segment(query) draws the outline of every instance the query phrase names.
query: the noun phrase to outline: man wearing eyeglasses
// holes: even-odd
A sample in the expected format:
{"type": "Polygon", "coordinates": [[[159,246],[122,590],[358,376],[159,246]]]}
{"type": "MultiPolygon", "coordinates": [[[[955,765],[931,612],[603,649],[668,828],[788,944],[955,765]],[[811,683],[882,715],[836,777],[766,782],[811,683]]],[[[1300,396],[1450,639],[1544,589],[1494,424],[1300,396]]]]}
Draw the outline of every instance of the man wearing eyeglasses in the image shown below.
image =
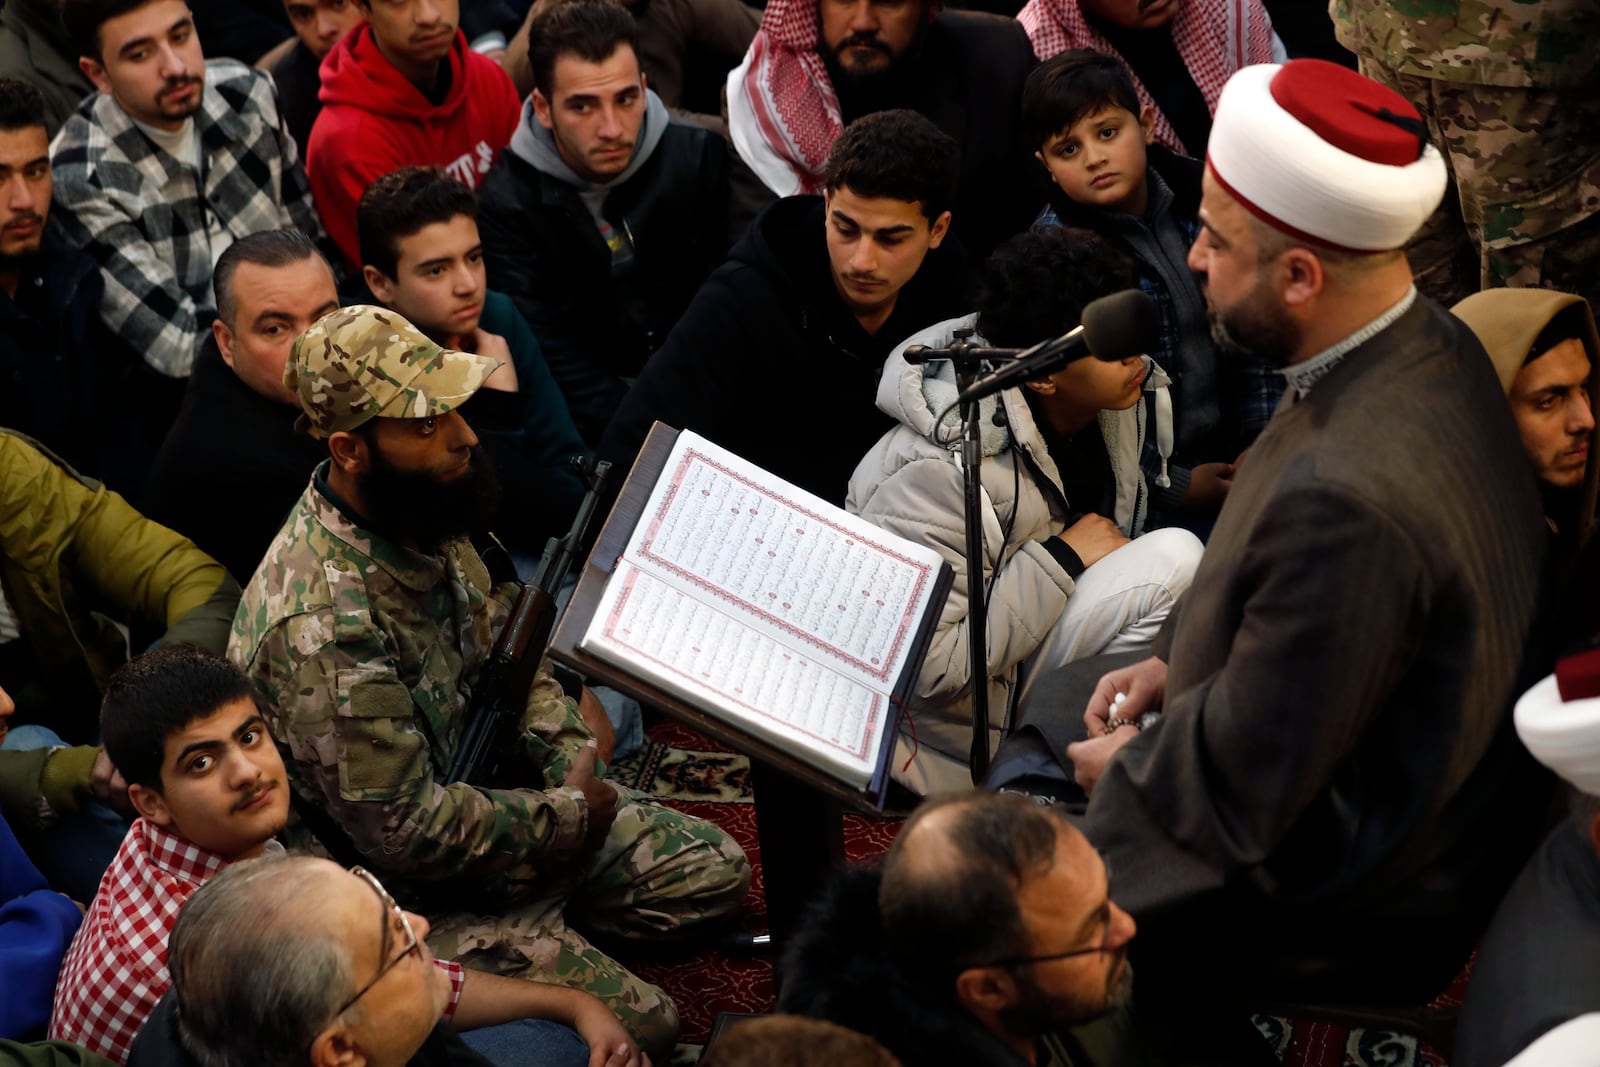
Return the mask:
{"type": "Polygon", "coordinates": [[[1130,1050],[1124,1011],[1133,980],[1126,957],[1136,924],[1111,898],[1110,871],[1088,842],[1059,812],[1018,794],[967,793],[928,801],[908,821],[880,870],[856,870],[838,881],[785,960],[781,1011],[820,1017],[872,1036],[909,1067],[940,1064],[1015,1065],[1022,1061],[1042,1066],[1126,1063],[1130,1050]]]}
{"type": "MultiPolygon", "coordinates": [[[[173,984],[134,1043],[129,1067],[184,1064],[307,1064],[318,1067],[357,1063],[372,1067],[487,1067],[489,1061],[463,1043],[443,1017],[450,997],[449,981],[437,967],[424,941],[430,929],[423,917],[402,910],[376,878],[359,867],[349,872],[326,860],[278,854],[231,864],[197,891],[182,910],[172,932],[167,960],[173,984]]],[[[631,1047],[596,1051],[587,1061],[594,1067],[649,1067],[649,1060],[631,1047]]],[[[567,1062],[560,1054],[539,1058],[529,1052],[520,1063],[567,1062]]],[[[583,994],[550,987],[551,1003],[583,994]]]]}

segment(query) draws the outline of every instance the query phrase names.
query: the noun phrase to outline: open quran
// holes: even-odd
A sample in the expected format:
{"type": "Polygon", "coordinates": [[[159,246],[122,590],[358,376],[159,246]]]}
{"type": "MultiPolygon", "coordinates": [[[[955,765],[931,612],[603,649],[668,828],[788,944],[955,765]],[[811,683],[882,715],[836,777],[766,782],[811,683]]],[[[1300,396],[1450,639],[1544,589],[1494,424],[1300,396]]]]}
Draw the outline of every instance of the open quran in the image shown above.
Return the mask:
{"type": "MultiPolygon", "coordinates": [[[[668,694],[727,726],[735,743],[742,734],[883,805],[896,719],[914,682],[951,581],[950,567],[933,551],[877,528],[777,478],[691,432],[677,433],[618,557],[609,561],[604,534],[589,568],[606,570],[603,589],[575,644],[584,656],[646,688],[636,695],[668,694]]],[[[650,475],[642,458],[629,482],[650,475]]]]}

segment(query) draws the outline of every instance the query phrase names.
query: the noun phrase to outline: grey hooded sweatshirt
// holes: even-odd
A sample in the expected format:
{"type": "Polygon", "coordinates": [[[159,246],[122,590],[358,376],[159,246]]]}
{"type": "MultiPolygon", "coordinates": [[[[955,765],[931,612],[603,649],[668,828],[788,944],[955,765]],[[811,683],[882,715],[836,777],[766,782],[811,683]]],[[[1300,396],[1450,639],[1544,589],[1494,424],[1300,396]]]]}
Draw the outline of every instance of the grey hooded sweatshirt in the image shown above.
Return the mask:
{"type": "Polygon", "coordinates": [[[541,172],[575,188],[612,254],[612,279],[626,277],[633,262],[633,240],[625,222],[619,234],[603,214],[604,204],[611,191],[625,183],[643,167],[659,144],[667,129],[670,118],[667,108],[654,92],[646,89],[646,113],[637,137],[633,154],[626,167],[615,177],[604,183],[591,183],[575,173],[560,155],[552,132],[541,124],[534,113],[531,96],[524,106],[523,119],[514,134],[508,150],[525,160],[541,172]]]}

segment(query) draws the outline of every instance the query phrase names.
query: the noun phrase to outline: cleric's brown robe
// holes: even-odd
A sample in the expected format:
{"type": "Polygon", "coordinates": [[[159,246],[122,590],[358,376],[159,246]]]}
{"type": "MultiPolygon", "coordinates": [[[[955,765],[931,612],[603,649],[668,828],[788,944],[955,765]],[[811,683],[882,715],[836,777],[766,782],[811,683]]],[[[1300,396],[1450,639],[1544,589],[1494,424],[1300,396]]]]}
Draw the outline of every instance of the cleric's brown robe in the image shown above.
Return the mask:
{"type": "Polygon", "coordinates": [[[1503,392],[1475,338],[1437,306],[1420,299],[1395,323],[1350,353],[1299,402],[1280,408],[1241,468],[1194,582],[1167,630],[1170,669],[1163,720],[1121,750],[1092,794],[1085,830],[1115,871],[1114,897],[1142,923],[1135,957],[1141,979],[1236,989],[1259,984],[1277,995],[1426,996],[1449,977],[1538,832],[1524,824],[1513,783],[1526,772],[1508,722],[1519,666],[1535,613],[1544,536],[1539,503],[1503,392]],[[1385,980],[1410,968],[1421,975],[1388,987],[1385,980]]]}

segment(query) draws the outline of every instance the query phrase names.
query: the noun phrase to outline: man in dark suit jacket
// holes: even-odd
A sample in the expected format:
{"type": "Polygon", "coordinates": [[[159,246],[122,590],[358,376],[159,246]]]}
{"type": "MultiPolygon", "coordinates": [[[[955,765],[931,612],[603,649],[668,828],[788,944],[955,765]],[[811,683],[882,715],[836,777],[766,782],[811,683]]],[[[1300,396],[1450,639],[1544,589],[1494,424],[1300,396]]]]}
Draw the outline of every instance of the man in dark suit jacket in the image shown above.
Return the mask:
{"type": "MultiPolygon", "coordinates": [[[[1152,657],[1102,677],[1066,756],[1089,797],[1084,828],[1116,873],[1116,895],[1142,927],[1133,958],[1143,1000],[1158,1006],[1255,996],[1420,1003],[1439,991],[1461,965],[1498,897],[1533,844],[1548,792],[1518,788],[1532,767],[1518,748],[1507,714],[1534,611],[1543,544],[1539,506],[1498,382],[1472,334],[1415,290],[1402,247],[1443,195],[1445,168],[1401,97],[1333,63],[1304,60],[1236,73],[1218,104],[1191,267],[1205,275],[1214,332],[1224,348],[1245,349],[1284,369],[1289,393],[1238,471],[1197,575],[1152,657]]],[[[1051,719],[1042,703],[1028,711],[1059,753],[1082,702],[1051,719]]]]}

